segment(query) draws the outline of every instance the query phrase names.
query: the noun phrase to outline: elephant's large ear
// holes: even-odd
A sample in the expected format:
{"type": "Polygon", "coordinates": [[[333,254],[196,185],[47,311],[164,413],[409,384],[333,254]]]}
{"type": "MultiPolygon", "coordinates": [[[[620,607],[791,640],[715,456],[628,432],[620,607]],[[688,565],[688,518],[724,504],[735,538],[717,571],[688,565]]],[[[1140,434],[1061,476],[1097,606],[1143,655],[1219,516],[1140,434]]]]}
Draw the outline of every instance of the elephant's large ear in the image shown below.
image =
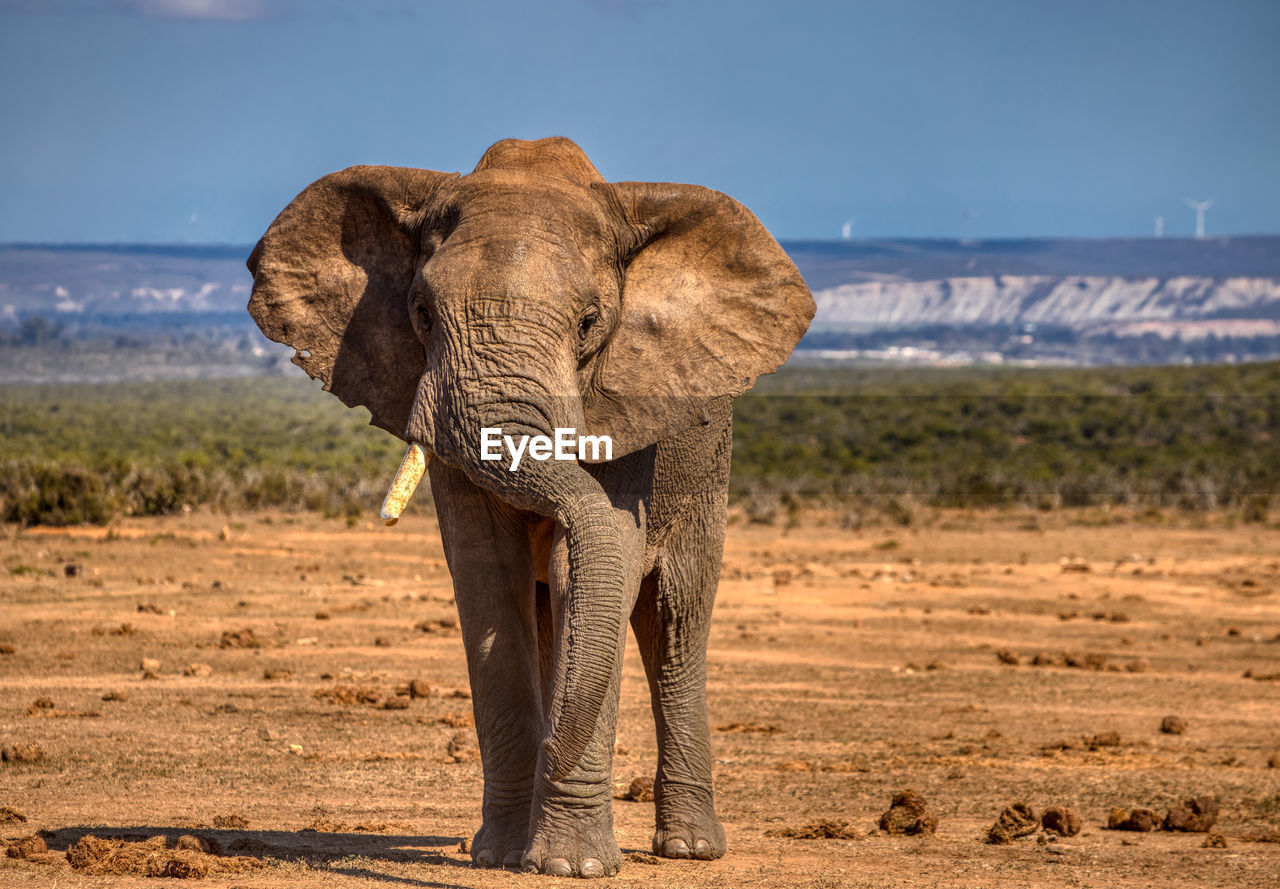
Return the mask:
{"type": "Polygon", "coordinates": [[[407,295],[414,276],[417,246],[415,230],[423,209],[441,183],[458,175],[397,167],[357,166],[323,177],[305,189],[276,218],[246,261],[255,281],[248,311],[269,339],[292,346],[297,352],[292,361],[350,406],[363,405],[371,411],[372,424],[403,437],[425,358],[408,316],[407,295]]]}
{"type": "Polygon", "coordinates": [[[773,372],[790,354],[813,318],[816,304],[794,264],[755,216],[743,206],[720,192],[692,185],[645,183],[610,183],[595,187],[612,190],[636,238],[636,247],[626,268],[619,325],[600,361],[583,408],[588,431],[613,437],[615,458],[652,443],[678,429],[703,421],[706,401],[717,396],[735,396],[750,388],[759,375],[773,372]]]}

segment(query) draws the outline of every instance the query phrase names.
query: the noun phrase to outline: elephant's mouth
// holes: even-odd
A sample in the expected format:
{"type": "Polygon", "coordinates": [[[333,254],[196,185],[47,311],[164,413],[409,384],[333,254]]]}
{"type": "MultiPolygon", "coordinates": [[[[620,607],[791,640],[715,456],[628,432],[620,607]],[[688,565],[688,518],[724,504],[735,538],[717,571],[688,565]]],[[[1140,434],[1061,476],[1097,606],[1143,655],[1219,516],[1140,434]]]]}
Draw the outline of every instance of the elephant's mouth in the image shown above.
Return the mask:
{"type": "Polygon", "coordinates": [[[417,443],[411,443],[407,449],[396,474],[389,488],[381,509],[381,517],[387,526],[395,525],[421,480],[425,472],[431,456],[417,443]]]}

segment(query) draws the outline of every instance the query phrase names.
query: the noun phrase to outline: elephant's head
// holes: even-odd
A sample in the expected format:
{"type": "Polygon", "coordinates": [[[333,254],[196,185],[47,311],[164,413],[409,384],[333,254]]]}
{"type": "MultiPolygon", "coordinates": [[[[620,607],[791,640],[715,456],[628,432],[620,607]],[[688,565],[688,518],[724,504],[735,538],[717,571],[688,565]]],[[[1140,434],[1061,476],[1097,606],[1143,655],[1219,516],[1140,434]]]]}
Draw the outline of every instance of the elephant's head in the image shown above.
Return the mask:
{"type": "Polygon", "coordinates": [[[422,447],[516,507],[553,517],[566,529],[571,577],[566,606],[568,664],[554,703],[548,753],[555,773],[565,775],[582,754],[607,689],[623,623],[623,562],[610,500],[593,477],[575,462],[524,460],[513,473],[507,463],[479,460],[482,427],[501,427],[505,435],[553,435],[556,427],[612,437],[614,460],[701,421],[708,399],[741,393],[787,358],[814,313],[814,301],[794,265],[751,212],[721,193],[690,185],[605,181],[575,144],[565,139],[497,142],[469,175],[390,167],[354,167],[326,176],[305,189],[274,221],[247,261],[256,282],[248,309],[268,337],[296,348],[295,363],[349,405],[369,408],[373,424],[422,447]]]}

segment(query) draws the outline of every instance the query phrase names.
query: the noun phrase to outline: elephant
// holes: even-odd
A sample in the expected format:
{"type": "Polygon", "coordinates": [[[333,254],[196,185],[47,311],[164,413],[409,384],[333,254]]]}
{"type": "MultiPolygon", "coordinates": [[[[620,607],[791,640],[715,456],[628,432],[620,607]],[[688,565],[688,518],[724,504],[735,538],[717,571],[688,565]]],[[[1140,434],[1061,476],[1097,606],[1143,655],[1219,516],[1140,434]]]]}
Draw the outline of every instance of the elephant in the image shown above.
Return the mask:
{"type": "Polygon", "coordinates": [[[793,263],[752,212],[719,191],[686,184],[606,181],[574,142],[560,137],[492,144],[469,175],[385,166],[356,166],[324,176],[303,190],[273,221],[246,262],[254,280],[248,311],[268,338],[295,348],[294,362],[349,406],[365,406],[373,424],[403,439],[424,456],[464,643],[483,772],[482,823],[470,846],[474,865],[585,877],[614,875],[623,861],[613,832],[611,771],[627,621],[633,629],[647,676],[657,736],[654,853],[673,858],[714,859],[725,854],[725,832],[715,812],[706,695],[706,650],[724,543],[734,398],[786,361],[816,310],[812,295],[793,263]],[[536,444],[566,430],[607,440],[612,450],[495,460],[507,436],[536,444]]]}

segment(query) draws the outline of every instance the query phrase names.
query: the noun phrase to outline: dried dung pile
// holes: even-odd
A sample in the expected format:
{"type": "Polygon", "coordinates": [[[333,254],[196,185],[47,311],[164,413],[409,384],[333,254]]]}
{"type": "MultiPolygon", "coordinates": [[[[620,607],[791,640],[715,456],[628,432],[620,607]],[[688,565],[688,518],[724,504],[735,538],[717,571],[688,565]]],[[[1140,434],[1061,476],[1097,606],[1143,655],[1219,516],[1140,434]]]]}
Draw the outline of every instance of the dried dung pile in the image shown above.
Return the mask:
{"type": "Polygon", "coordinates": [[[878,823],[881,830],[893,835],[932,835],[936,831],[937,817],[928,810],[924,798],[913,790],[902,790],[893,796],[890,808],[881,815],[878,823]]]}
{"type": "Polygon", "coordinates": [[[864,835],[854,827],[845,821],[819,819],[797,827],[791,827],[767,831],[766,835],[770,836],[803,839],[861,839],[864,835]]]}
{"type": "Polygon", "coordinates": [[[16,859],[29,859],[41,854],[47,852],[47,846],[44,839],[37,835],[33,835],[11,841],[5,851],[6,857],[16,859]]]}
{"type": "Polygon", "coordinates": [[[16,744],[0,748],[0,762],[9,763],[31,763],[42,762],[47,759],[47,753],[44,748],[37,744],[16,744]]]}
{"type": "Polygon", "coordinates": [[[1041,823],[1046,832],[1052,833],[1065,837],[1076,836],[1083,826],[1081,817],[1073,810],[1067,807],[1051,806],[1046,809],[1042,816],[1041,823]]]}
{"type": "Polygon", "coordinates": [[[1160,819],[1154,811],[1144,808],[1136,808],[1131,811],[1121,808],[1112,808],[1108,818],[1107,828],[1113,830],[1148,832],[1153,830],[1160,825],[1160,819]]]}
{"type": "Polygon", "coordinates": [[[1008,844],[1019,838],[1033,834],[1040,828],[1040,823],[1031,807],[1027,803],[1019,802],[1007,807],[1001,812],[996,821],[989,829],[986,839],[987,844],[1008,844]]]}
{"type": "Polygon", "coordinates": [[[625,790],[614,798],[621,800],[639,802],[648,802],[654,800],[654,782],[652,778],[642,776],[634,778],[625,790]]]}
{"type": "Polygon", "coordinates": [[[264,863],[254,857],[220,858],[217,846],[206,839],[189,835],[178,837],[171,845],[165,836],[155,836],[142,841],[102,838],[87,834],[67,850],[66,857],[73,868],[94,875],[122,875],[127,874],[154,877],[201,879],[212,873],[234,873],[263,867],[264,863]]]}
{"type": "Polygon", "coordinates": [[[1215,825],[1220,813],[1220,806],[1213,797],[1202,796],[1188,799],[1181,804],[1171,807],[1163,822],[1163,828],[1168,831],[1191,832],[1207,832],[1215,825]]]}

